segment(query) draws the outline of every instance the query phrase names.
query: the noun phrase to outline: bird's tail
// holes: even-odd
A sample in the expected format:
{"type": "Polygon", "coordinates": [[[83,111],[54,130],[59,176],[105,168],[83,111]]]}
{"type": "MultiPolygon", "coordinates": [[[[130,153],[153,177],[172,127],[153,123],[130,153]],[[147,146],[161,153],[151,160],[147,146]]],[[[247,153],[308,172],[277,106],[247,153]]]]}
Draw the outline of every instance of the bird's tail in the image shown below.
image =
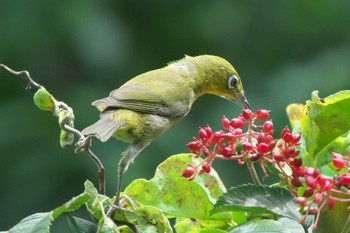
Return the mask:
{"type": "Polygon", "coordinates": [[[112,113],[108,114],[103,114],[101,115],[101,119],[92,125],[85,128],[82,132],[82,134],[87,135],[93,135],[103,142],[107,141],[117,130],[124,126],[124,125],[117,121],[113,119],[112,113]]]}

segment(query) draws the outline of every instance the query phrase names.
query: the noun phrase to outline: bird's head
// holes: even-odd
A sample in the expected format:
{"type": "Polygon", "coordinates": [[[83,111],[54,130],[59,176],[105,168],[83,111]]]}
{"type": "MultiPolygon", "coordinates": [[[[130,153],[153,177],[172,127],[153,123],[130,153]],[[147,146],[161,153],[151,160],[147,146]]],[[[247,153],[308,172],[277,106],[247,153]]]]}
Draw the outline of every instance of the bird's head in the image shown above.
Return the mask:
{"type": "Polygon", "coordinates": [[[234,101],[238,102],[243,108],[250,108],[249,104],[244,94],[244,90],[242,82],[237,72],[231,64],[224,59],[220,57],[209,55],[201,55],[203,56],[191,57],[187,57],[185,58],[190,59],[196,64],[198,72],[196,76],[197,77],[195,89],[198,95],[207,94],[213,94],[234,101]]]}

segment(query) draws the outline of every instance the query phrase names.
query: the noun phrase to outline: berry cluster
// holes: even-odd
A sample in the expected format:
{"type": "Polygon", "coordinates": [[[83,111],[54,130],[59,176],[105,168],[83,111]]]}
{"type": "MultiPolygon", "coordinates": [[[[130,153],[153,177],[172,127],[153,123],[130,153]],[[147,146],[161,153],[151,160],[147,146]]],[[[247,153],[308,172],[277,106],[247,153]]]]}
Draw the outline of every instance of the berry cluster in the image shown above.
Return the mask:
{"type": "MultiPolygon", "coordinates": [[[[267,177],[267,173],[264,164],[269,163],[276,167],[284,181],[296,197],[296,201],[305,210],[305,217],[301,222],[305,221],[308,214],[312,213],[316,215],[314,226],[316,228],[321,210],[328,204],[329,209],[333,208],[336,202],[350,202],[350,198],[342,198],[338,196],[342,195],[348,197],[350,194],[341,190],[341,187],[350,188],[350,152],[347,157],[337,153],[333,153],[333,165],[341,175],[334,177],[328,177],[320,173],[319,168],[307,167],[303,166],[303,160],[299,156],[300,151],[296,148],[300,145],[301,133],[293,134],[287,126],[281,131],[281,139],[276,140],[273,136],[274,130],[274,126],[271,120],[268,121],[270,110],[260,110],[253,112],[246,108],[239,117],[230,120],[224,116],[222,119],[223,130],[213,132],[209,125],[204,128],[199,128],[199,138],[194,137],[192,142],[187,144],[191,152],[197,157],[204,156],[204,160],[200,164],[196,165],[190,164],[183,172],[182,176],[192,180],[198,175],[210,173],[213,162],[216,159],[236,160],[240,165],[247,164],[255,183],[260,184],[260,181],[255,172],[254,163],[258,163],[267,177]],[[316,203],[318,208],[313,208],[316,203]],[[242,130],[246,127],[245,132],[242,130]],[[259,120],[259,124],[255,123],[259,120]]],[[[208,179],[206,186],[210,186],[210,175],[208,179]]]]}
{"type": "MultiPolygon", "coordinates": [[[[230,120],[224,116],[222,120],[223,129],[214,133],[208,124],[205,128],[200,128],[199,133],[199,138],[194,137],[193,141],[187,144],[191,152],[197,156],[203,155],[205,158],[201,164],[197,165],[189,164],[189,167],[183,172],[183,176],[192,181],[197,174],[210,173],[211,167],[214,159],[236,160],[241,165],[246,163],[250,164],[255,163],[259,163],[265,175],[268,175],[262,162],[274,163],[275,157],[280,160],[285,157],[294,157],[299,153],[295,148],[300,138],[300,135],[295,136],[291,134],[287,127],[284,131],[286,143],[278,143],[279,154],[273,153],[276,147],[277,141],[272,135],[274,131],[274,126],[271,120],[267,120],[271,111],[261,109],[253,113],[250,109],[245,109],[239,117],[230,120]],[[247,126],[246,132],[242,132],[245,126],[247,126]],[[260,124],[256,124],[256,121],[260,121],[260,124]]],[[[207,185],[211,184],[210,183],[209,177],[207,185]]],[[[255,176],[254,180],[259,180],[255,176]]]]}

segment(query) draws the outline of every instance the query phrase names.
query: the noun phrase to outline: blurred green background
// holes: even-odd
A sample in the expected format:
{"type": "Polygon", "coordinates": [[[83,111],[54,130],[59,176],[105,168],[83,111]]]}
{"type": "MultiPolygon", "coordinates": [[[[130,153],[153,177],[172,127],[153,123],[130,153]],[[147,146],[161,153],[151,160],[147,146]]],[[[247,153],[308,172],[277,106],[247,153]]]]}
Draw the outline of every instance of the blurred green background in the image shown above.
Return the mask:
{"type": "MultiPolygon", "coordinates": [[[[289,123],[284,110],[289,103],[306,102],[313,90],[319,90],[321,97],[346,89],[350,89],[350,1],[336,1],[330,0],[308,1],[301,0],[289,1],[271,0],[235,1],[102,1],[39,1],[0,0],[0,62],[16,70],[28,70],[33,78],[47,88],[56,98],[65,102],[74,108],[77,128],[81,129],[98,119],[98,112],[89,104],[94,100],[107,96],[109,92],[137,74],[165,66],[167,62],[176,60],[188,55],[212,54],[224,57],[235,66],[243,80],[247,96],[254,109],[263,108],[271,110],[277,132],[289,123]]],[[[88,178],[97,185],[96,166],[83,154],[75,155],[73,146],[63,150],[59,146],[57,121],[48,113],[40,111],[33,104],[31,94],[18,82],[0,77],[0,230],[6,230],[30,214],[49,211],[83,191],[83,183],[88,178]]],[[[241,112],[238,106],[214,96],[204,96],[196,102],[187,118],[162,136],[146,149],[126,173],[123,186],[138,178],[151,178],[158,164],[170,155],[188,151],[186,145],[198,131],[198,127],[209,123],[214,130],[220,129],[222,115],[234,117],[241,112]]],[[[111,140],[105,143],[94,141],[93,149],[99,155],[105,166],[107,179],[107,191],[110,196],[114,195],[116,184],[116,168],[121,152],[127,147],[124,143],[111,140]]],[[[238,167],[235,163],[217,161],[214,166],[220,173],[227,187],[251,181],[245,167],[238,167]]],[[[55,222],[52,232],[65,232],[63,219],[55,222]]]]}

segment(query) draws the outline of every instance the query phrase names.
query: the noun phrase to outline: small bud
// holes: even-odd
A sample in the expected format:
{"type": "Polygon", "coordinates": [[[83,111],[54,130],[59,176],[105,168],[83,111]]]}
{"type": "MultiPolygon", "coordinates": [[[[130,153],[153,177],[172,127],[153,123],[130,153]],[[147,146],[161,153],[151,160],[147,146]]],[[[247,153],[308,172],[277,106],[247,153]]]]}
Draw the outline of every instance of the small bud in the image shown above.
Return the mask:
{"type": "Polygon", "coordinates": [[[251,120],[253,118],[254,114],[250,109],[244,109],[242,113],[243,118],[246,120],[251,120]]]}
{"type": "Polygon", "coordinates": [[[194,168],[193,167],[190,167],[186,168],[183,172],[182,176],[186,178],[187,178],[191,177],[194,173],[194,168]]]}
{"type": "Polygon", "coordinates": [[[268,110],[264,110],[260,109],[254,114],[256,114],[256,118],[261,121],[267,120],[269,116],[270,111],[268,110]]]}

